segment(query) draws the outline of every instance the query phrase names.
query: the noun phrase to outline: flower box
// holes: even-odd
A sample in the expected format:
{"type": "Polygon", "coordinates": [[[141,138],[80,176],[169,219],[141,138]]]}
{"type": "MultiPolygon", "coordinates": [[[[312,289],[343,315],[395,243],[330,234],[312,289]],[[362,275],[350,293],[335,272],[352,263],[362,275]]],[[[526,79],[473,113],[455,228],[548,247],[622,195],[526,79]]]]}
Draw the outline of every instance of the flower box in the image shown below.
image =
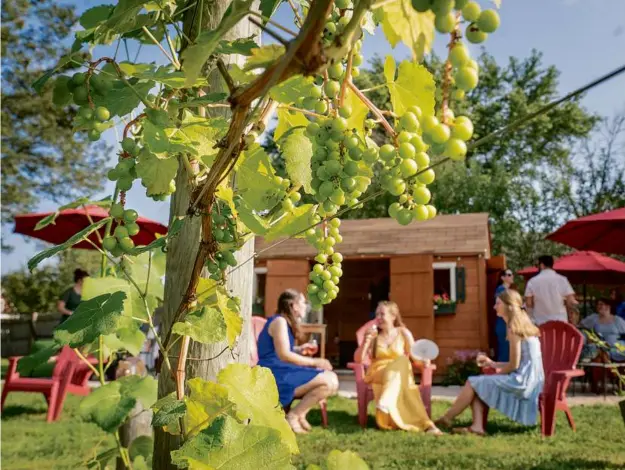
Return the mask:
{"type": "Polygon", "coordinates": [[[434,307],[434,314],[437,315],[446,315],[455,314],[456,310],[456,303],[448,303],[446,304],[435,304],[434,307]]]}

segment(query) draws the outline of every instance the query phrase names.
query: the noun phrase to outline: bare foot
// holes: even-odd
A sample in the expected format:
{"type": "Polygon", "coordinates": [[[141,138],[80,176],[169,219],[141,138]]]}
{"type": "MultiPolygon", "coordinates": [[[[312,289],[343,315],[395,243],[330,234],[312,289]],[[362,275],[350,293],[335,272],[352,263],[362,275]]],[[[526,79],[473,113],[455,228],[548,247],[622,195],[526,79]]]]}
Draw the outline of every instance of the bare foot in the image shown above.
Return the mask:
{"type": "Polygon", "coordinates": [[[445,434],[437,427],[435,426],[432,426],[426,430],[426,434],[431,434],[437,436],[441,436],[445,434]]]}
{"type": "Polygon", "coordinates": [[[289,425],[295,434],[306,434],[309,432],[303,428],[301,424],[300,419],[299,417],[289,413],[286,417],[286,419],[289,425]]]}
{"type": "Polygon", "coordinates": [[[307,420],[305,416],[301,416],[300,418],[299,416],[299,422],[302,428],[306,431],[310,431],[312,430],[312,426],[307,420]]]}

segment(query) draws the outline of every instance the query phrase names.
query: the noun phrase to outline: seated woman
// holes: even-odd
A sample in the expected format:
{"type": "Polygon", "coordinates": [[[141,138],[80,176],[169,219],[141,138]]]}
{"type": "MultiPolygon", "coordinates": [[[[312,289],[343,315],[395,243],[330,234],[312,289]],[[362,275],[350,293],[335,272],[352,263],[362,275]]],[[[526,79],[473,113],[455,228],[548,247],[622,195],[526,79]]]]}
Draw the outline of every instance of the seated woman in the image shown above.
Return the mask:
{"type": "MultiPolygon", "coordinates": [[[[618,345],[625,349],[625,320],[612,314],[611,309],[611,304],[608,299],[602,298],[597,301],[597,314],[590,315],[582,320],[579,326],[580,328],[589,330],[600,336],[600,339],[604,340],[609,350],[605,351],[608,355],[610,360],[616,362],[621,362],[625,361],[625,350],[619,350],[618,345]]],[[[584,347],[582,354],[582,358],[594,360],[601,352],[599,345],[589,340],[584,347]]]]}
{"type": "Polygon", "coordinates": [[[382,430],[400,429],[408,431],[424,431],[438,435],[442,434],[429,418],[422,401],[420,391],[415,382],[411,363],[408,356],[414,340],[411,333],[403,324],[398,307],[394,302],[383,301],[379,303],[376,312],[377,324],[367,332],[363,344],[356,353],[356,360],[360,362],[367,358],[371,358],[371,363],[364,380],[372,385],[376,404],[376,422],[382,430]]]}
{"type": "Polygon", "coordinates": [[[311,407],[327,397],[336,393],[338,389],[338,379],[327,359],[305,357],[295,352],[295,340],[299,335],[299,323],[306,313],[306,301],[304,295],[297,291],[288,289],[279,296],[277,314],[269,318],[258,339],[258,365],[269,368],[273,373],[278,389],[280,402],[286,409],[296,397],[302,400],[287,415],[287,421],[295,433],[305,433],[312,428],[305,417],[311,407]]]}
{"type": "Polygon", "coordinates": [[[497,363],[483,355],[478,355],[478,366],[483,367],[492,367],[499,369],[496,375],[471,376],[454,403],[444,416],[435,422],[440,426],[451,427],[453,419],[470,406],[472,410],[473,421],[471,427],[456,429],[457,432],[485,435],[483,413],[485,405],[499,411],[513,420],[524,425],[536,425],[538,415],[538,400],[544,384],[544,375],[539,337],[540,331],[532,322],[527,314],[522,308],[522,299],[518,292],[508,289],[501,293],[494,306],[498,316],[504,319],[507,325],[510,356],[509,362],[497,363]]]}

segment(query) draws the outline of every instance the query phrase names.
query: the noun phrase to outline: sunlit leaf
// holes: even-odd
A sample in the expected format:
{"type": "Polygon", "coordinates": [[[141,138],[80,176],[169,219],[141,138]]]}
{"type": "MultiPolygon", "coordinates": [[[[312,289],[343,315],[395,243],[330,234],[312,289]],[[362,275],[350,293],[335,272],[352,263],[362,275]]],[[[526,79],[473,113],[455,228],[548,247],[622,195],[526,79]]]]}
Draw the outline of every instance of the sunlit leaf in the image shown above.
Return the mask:
{"type": "Polygon", "coordinates": [[[390,94],[391,102],[395,113],[400,116],[405,113],[408,108],[412,106],[419,106],[424,114],[434,115],[435,91],[436,86],[433,76],[424,66],[408,61],[401,61],[396,81],[394,78],[395,74],[395,62],[392,56],[387,56],[384,66],[384,74],[390,94]]]}
{"type": "Polygon", "coordinates": [[[288,213],[287,213],[272,226],[264,237],[268,241],[270,241],[280,237],[289,237],[297,235],[301,237],[305,236],[302,232],[309,228],[311,224],[311,210],[314,206],[311,204],[305,204],[296,207],[288,213]]]}
{"type": "Polygon", "coordinates": [[[287,173],[293,185],[301,185],[307,193],[311,194],[313,191],[310,185],[312,177],[311,164],[311,160],[313,152],[312,143],[302,130],[290,133],[280,143],[280,148],[285,161],[285,165],[287,173]]]}
{"type": "Polygon", "coordinates": [[[237,416],[241,419],[249,419],[257,425],[270,427],[280,432],[283,442],[287,444],[292,453],[299,453],[295,435],[286,421],[284,413],[278,402],[278,390],[273,375],[269,369],[258,367],[251,368],[249,365],[232,363],[221,370],[218,376],[218,383],[228,388],[228,398],[236,404],[237,416]]]}
{"type": "Polygon", "coordinates": [[[214,344],[225,340],[227,330],[223,314],[217,309],[209,307],[203,307],[199,309],[189,313],[185,316],[183,321],[175,323],[172,328],[172,333],[184,336],[189,336],[195,341],[204,344],[214,344]]]}
{"type": "Polygon", "coordinates": [[[274,134],[274,140],[278,141],[286,132],[294,128],[299,127],[305,128],[309,123],[308,119],[300,112],[292,111],[282,108],[278,108],[277,113],[278,122],[274,134]]]}
{"type": "Polygon", "coordinates": [[[209,426],[218,416],[230,415],[234,416],[235,412],[235,405],[228,398],[228,390],[221,385],[196,377],[188,381],[189,395],[185,397],[185,401],[187,412],[185,416],[185,426],[189,435],[193,436],[209,426]]]}
{"type": "Polygon", "coordinates": [[[258,48],[259,46],[255,41],[253,36],[246,38],[240,38],[233,41],[221,40],[215,51],[216,54],[238,54],[242,55],[247,56],[251,55],[254,48],[258,48]]]}
{"type": "Polygon", "coordinates": [[[412,50],[413,59],[418,61],[422,60],[424,54],[430,52],[434,37],[434,14],[430,11],[423,13],[419,13],[412,7],[411,0],[396,0],[398,1],[384,3],[381,8],[383,12],[381,24],[383,31],[391,46],[395,48],[398,43],[402,42],[412,50]]]}
{"type": "Polygon", "coordinates": [[[246,203],[253,209],[259,211],[268,210],[277,204],[280,200],[280,196],[276,194],[272,196],[272,191],[276,192],[280,191],[280,185],[272,178],[275,176],[273,168],[270,162],[269,157],[260,145],[250,150],[247,150],[241,154],[237,170],[237,188],[239,193],[246,203]]]}
{"type": "Polygon", "coordinates": [[[253,424],[249,425],[241,424],[231,417],[220,417],[208,428],[187,442],[178,450],[172,452],[172,462],[180,467],[187,467],[191,469],[250,470],[289,470],[294,468],[290,463],[291,456],[288,447],[281,441],[279,433],[270,428],[253,424]]]}
{"type": "Polygon", "coordinates": [[[315,86],[312,77],[305,77],[301,75],[296,75],[271,88],[269,93],[271,98],[280,103],[287,104],[293,103],[303,96],[310,96],[310,90],[315,86]]]}
{"type": "Polygon", "coordinates": [[[271,44],[261,47],[252,49],[251,54],[248,58],[242,70],[248,71],[258,68],[264,68],[273,63],[281,56],[285,53],[285,47],[281,45],[271,44]]]}
{"type": "Polygon", "coordinates": [[[163,159],[159,158],[148,150],[144,148],[137,159],[136,170],[138,176],[146,187],[148,195],[152,195],[161,194],[169,192],[170,181],[175,178],[178,168],[179,163],[177,158],[173,157],[163,159]]]}

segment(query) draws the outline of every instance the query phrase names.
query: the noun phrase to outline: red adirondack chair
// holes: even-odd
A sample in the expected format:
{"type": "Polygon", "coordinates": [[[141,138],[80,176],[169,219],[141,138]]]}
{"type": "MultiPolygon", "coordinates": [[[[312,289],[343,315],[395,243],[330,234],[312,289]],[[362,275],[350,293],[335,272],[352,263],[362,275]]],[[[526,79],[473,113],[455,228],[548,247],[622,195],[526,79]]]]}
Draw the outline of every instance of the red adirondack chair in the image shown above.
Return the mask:
{"type": "MultiPolygon", "coordinates": [[[[259,336],[265,325],[267,321],[266,318],[257,316],[252,316],[252,325],[255,341],[252,343],[250,353],[251,356],[250,361],[250,365],[253,366],[257,365],[258,361],[258,355],[257,344],[259,336]]],[[[328,423],[327,408],[327,404],[326,400],[319,401],[322,419],[322,426],[327,429],[328,423]]],[[[288,413],[288,408],[284,410],[288,413]]]]}
{"type": "MultiPolygon", "coordinates": [[[[579,377],[585,374],[583,370],[576,368],[582,349],[584,339],[582,334],[572,325],[564,322],[550,321],[540,326],[541,335],[540,339],[545,379],[543,390],[539,398],[539,405],[541,417],[541,432],[543,436],[549,437],[555,435],[555,415],[558,410],[564,411],[571,427],[575,432],[576,428],[572,414],[566,399],[566,393],[571,380],[575,377],[579,377]]],[[[485,368],[484,372],[488,374],[495,374],[498,370],[491,368],[485,368]]],[[[489,408],[484,410],[484,427],[486,425],[489,408]]]]}
{"type": "MultiPolygon", "coordinates": [[[[355,373],[358,407],[358,416],[361,427],[366,428],[368,417],[367,409],[369,402],[374,401],[374,396],[372,387],[364,381],[366,370],[369,365],[369,360],[361,362],[352,362],[348,364],[348,368],[352,369],[355,373]]],[[[431,416],[431,398],[432,376],[436,366],[431,364],[427,366],[416,362],[413,365],[413,369],[421,374],[421,379],[419,387],[423,403],[429,416],[431,416]]],[[[372,320],[360,327],[356,333],[358,347],[359,349],[364,341],[365,333],[376,321],[372,320]]]]}
{"type": "Polygon", "coordinates": [[[78,376],[76,373],[80,360],[71,348],[64,347],[56,359],[56,364],[51,378],[35,378],[21,377],[17,371],[17,361],[21,358],[17,357],[9,357],[9,366],[2,392],[0,406],[0,410],[4,408],[6,398],[9,392],[27,392],[42,393],[48,403],[47,422],[51,422],[59,419],[67,393],[88,394],[88,387],[84,387],[91,373],[85,364],[84,368],[90,373],[86,374],[81,367],[78,376]]]}

